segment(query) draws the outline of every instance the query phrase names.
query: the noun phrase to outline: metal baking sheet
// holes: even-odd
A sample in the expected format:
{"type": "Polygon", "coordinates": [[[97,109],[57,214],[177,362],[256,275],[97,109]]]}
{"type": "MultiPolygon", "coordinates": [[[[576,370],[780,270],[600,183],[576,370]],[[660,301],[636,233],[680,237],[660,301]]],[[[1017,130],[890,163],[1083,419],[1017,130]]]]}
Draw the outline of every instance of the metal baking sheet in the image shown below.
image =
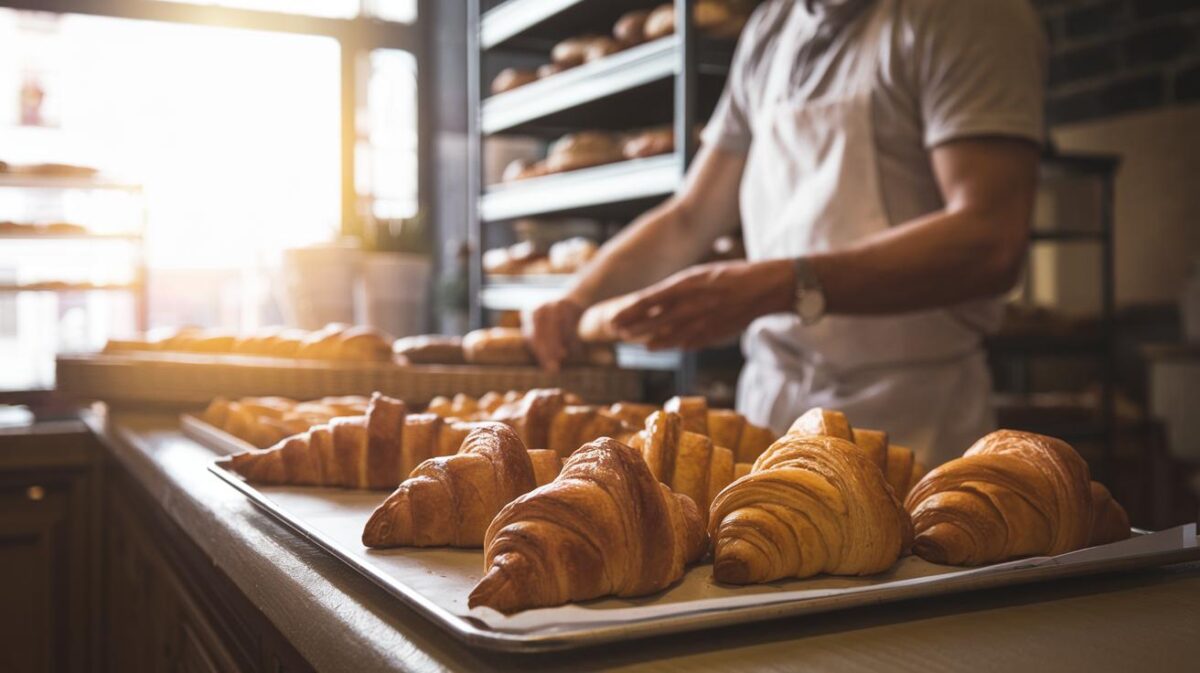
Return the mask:
{"type": "Polygon", "coordinates": [[[254,486],[223,467],[228,458],[218,458],[209,470],[246,495],[259,507],[350,566],[463,641],[475,646],[506,651],[547,651],[829,611],[872,604],[1174,563],[1200,558],[1194,524],[1154,534],[1140,533],[1130,540],[1053,557],[1025,559],[983,568],[966,569],[935,565],[910,555],[884,574],[863,578],[825,576],[744,587],[723,586],[712,581],[710,564],[693,566],[679,583],[657,595],[635,599],[604,598],[571,605],[525,611],[508,617],[487,608],[468,609],[466,597],[483,572],[483,553],[478,550],[432,549],[367,550],[360,542],[361,529],[373,509],[386,497],[386,493],[315,488],[254,486]]]}

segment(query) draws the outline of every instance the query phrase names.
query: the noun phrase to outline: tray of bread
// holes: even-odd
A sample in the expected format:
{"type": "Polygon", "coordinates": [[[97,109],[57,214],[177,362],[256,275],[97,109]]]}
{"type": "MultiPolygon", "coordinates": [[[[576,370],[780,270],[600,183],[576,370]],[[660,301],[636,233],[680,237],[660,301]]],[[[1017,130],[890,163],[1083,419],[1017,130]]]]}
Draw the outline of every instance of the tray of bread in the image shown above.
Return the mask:
{"type": "Polygon", "coordinates": [[[709,409],[702,398],[674,398],[660,408],[641,404],[589,405],[558,389],[442,399],[416,414],[404,402],[375,393],[361,415],[334,418],[271,445],[215,459],[209,469],[273,517],[338,558],[463,641],[508,652],[562,649],[973,590],[1200,559],[1194,523],[1154,534],[1132,530],[1123,509],[1100,483],[1091,481],[1085,461],[1063,440],[1019,431],[998,431],[981,438],[960,457],[927,473],[907,448],[890,443],[884,431],[855,428],[837,411],[814,409],[800,417],[781,438],[729,410],[709,409]]]}
{"type": "Polygon", "coordinates": [[[201,405],[220,395],[237,397],[275,395],[304,400],[377,391],[423,405],[439,395],[462,393],[478,396],[492,390],[565,387],[602,402],[640,397],[643,373],[616,367],[613,348],[603,345],[582,346],[557,373],[538,368],[519,328],[490,328],[473,331],[464,336],[426,335],[396,339],[371,328],[333,324],[316,331],[271,329],[240,336],[218,331],[185,329],[141,339],[110,342],[101,354],[61,355],[57,360],[57,390],[76,397],[119,403],[166,405],[201,405]]]}

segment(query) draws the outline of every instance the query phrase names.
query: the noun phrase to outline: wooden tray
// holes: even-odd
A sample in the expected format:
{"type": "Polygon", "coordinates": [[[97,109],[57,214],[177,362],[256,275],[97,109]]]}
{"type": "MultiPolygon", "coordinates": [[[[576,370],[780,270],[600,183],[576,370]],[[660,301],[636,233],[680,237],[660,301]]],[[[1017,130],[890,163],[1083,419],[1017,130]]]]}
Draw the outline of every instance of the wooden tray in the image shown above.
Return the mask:
{"type": "Polygon", "coordinates": [[[301,399],[380,392],[420,405],[437,396],[463,393],[477,397],[489,391],[527,390],[531,388],[560,387],[575,393],[592,404],[642,399],[642,372],[612,367],[571,367],[552,374],[535,367],[422,365],[400,366],[393,363],[347,363],[230,355],[135,353],[58,356],[57,361],[57,390],[77,398],[124,404],[202,406],[217,396],[234,397],[278,395],[301,399]]]}
{"type": "Polygon", "coordinates": [[[388,494],[379,492],[293,487],[257,487],[224,468],[229,458],[219,458],[209,467],[213,473],[244,494],[262,510],[378,584],[383,589],[465,643],[489,649],[523,652],[565,649],[910,599],[1174,563],[1200,558],[1194,524],[1151,535],[1138,530],[1130,540],[1053,557],[1026,559],[973,570],[940,566],[909,556],[886,573],[868,578],[821,577],[744,587],[721,586],[712,580],[711,564],[693,566],[682,581],[660,594],[637,599],[608,598],[552,608],[530,610],[508,617],[486,608],[468,609],[467,596],[484,571],[481,550],[423,549],[369,550],[359,540],[369,514],[388,494]]]}

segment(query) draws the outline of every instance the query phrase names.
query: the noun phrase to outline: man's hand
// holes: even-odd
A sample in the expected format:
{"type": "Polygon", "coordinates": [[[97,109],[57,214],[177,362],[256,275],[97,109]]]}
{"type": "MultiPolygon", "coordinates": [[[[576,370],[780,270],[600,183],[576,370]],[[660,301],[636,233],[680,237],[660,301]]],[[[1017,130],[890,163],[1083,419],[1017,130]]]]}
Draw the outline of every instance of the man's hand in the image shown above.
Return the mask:
{"type": "Polygon", "coordinates": [[[526,316],[523,321],[527,340],[531,349],[543,368],[552,372],[558,371],[568,354],[577,342],[577,330],[579,321],[584,309],[582,303],[568,296],[539,306],[526,316]]]}
{"type": "Polygon", "coordinates": [[[741,332],[755,319],[766,314],[792,310],[794,298],[794,272],[791,260],[769,260],[757,262],[721,262],[694,266],[673,275],[641,292],[641,298],[614,316],[614,324],[623,340],[643,343],[650,349],[672,348],[696,349],[720,342],[741,332]]]}

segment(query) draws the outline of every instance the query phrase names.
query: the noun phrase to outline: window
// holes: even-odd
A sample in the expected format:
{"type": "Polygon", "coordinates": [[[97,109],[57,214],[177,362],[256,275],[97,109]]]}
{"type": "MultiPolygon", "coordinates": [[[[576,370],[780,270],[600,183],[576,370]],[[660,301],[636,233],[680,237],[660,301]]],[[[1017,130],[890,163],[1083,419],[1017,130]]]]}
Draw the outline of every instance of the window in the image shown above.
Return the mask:
{"type": "MultiPolygon", "coordinates": [[[[140,189],[104,191],[0,190],[0,221],[75,222],[99,233],[145,232],[137,245],[0,241],[0,264],[17,283],[137,284],[143,261],[149,281],[148,326],[196,325],[247,328],[281,321],[279,265],[282,249],[333,240],[359,226],[351,217],[387,219],[412,217],[418,210],[416,61],[410,50],[411,29],[379,23],[416,21],[416,0],[214,0],[196,3],[265,13],[246,23],[254,29],[206,24],[222,18],[241,24],[236,13],[214,11],[204,26],[168,12],[170,21],[148,20],[155,2],[79,2],[81,14],[56,14],[0,9],[0,160],[15,164],[52,162],[98,167],[107,179],[136,184],[140,189]],[[343,166],[343,141],[353,139],[350,167],[343,166]],[[344,54],[357,63],[344,87],[344,54]],[[342,109],[357,111],[344,120],[342,109]]],[[[135,332],[140,312],[130,298],[91,292],[4,297],[0,304],[0,359],[28,363],[20,375],[47,384],[54,351],[98,348],[107,337],[135,332]]],[[[0,388],[15,387],[7,376],[0,388]]]]}

